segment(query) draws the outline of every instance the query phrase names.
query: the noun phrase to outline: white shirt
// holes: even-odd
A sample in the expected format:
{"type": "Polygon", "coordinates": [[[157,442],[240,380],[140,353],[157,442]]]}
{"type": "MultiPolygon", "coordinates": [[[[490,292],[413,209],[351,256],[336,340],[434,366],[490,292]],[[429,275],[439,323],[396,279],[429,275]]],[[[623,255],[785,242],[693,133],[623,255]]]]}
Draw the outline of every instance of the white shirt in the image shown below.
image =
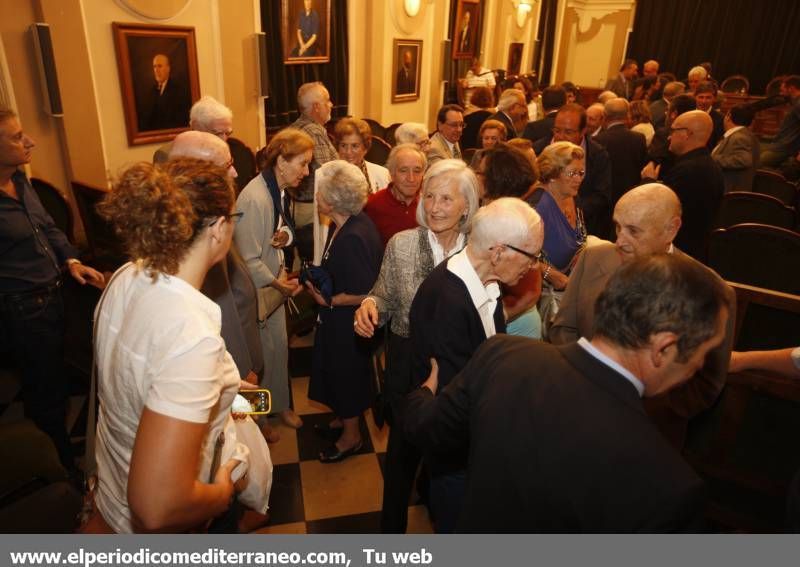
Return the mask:
{"type": "Polygon", "coordinates": [[[494,314],[500,293],[499,285],[494,281],[484,286],[468,258],[466,248],[450,258],[447,264],[447,269],[461,279],[466,286],[475,307],[479,314],[487,339],[495,335],[496,331],[494,321],[494,314]]]}
{"type": "Polygon", "coordinates": [[[443,248],[435,234],[429,229],[427,233],[428,240],[433,254],[434,265],[437,266],[447,257],[451,256],[456,252],[460,251],[464,247],[465,237],[464,233],[459,233],[456,242],[452,248],[445,253],[443,248]]]}
{"type": "Polygon", "coordinates": [[[644,385],[635,375],[599,350],[590,343],[585,337],[581,337],[577,343],[588,353],[607,366],[608,366],[620,374],[632,384],[637,390],[639,397],[642,397],[644,390],[644,385]]]}
{"type": "Polygon", "coordinates": [[[239,385],[238,371],[220,336],[221,310],[216,304],[178,276],[160,275],[154,283],[146,272],[129,263],[109,287],[101,311],[97,314],[97,352],[99,409],[97,431],[98,484],[95,499],[104,518],[115,531],[126,534],[132,531],[127,495],[127,485],[132,452],[143,408],[169,417],[195,423],[209,423],[209,432],[204,440],[197,479],[208,483],[215,441],[225,422],[239,385]]]}

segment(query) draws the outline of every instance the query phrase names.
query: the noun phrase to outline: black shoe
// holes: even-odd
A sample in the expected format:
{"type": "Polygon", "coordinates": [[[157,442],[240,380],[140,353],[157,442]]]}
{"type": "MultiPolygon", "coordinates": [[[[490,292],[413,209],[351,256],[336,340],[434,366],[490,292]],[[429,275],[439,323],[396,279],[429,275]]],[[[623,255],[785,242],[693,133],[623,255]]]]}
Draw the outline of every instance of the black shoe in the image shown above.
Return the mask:
{"type": "Polygon", "coordinates": [[[337,441],[343,431],[343,427],[332,427],[328,424],[314,424],[314,432],[321,437],[328,440],[333,441],[337,441]]]}
{"type": "Polygon", "coordinates": [[[343,450],[339,450],[337,446],[333,444],[324,451],[320,452],[319,457],[320,462],[325,463],[330,463],[339,462],[356,453],[363,447],[363,441],[349,449],[343,450]]]}

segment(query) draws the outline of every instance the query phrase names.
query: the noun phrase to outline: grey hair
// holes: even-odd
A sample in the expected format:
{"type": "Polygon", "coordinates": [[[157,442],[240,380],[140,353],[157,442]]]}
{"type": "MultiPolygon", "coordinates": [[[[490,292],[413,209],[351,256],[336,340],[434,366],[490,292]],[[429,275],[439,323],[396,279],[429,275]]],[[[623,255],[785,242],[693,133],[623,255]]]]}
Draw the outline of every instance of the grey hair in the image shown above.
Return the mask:
{"type": "Polygon", "coordinates": [[[358,167],[343,160],[333,160],[324,164],[316,171],[317,187],[318,192],[324,199],[336,212],[349,215],[356,215],[360,213],[366,203],[369,189],[365,176],[358,167]]]}
{"type": "Polygon", "coordinates": [[[428,138],[429,134],[427,129],[423,123],[407,122],[400,125],[395,132],[395,139],[398,144],[411,143],[418,144],[422,140],[428,138]]]}
{"type": "Polygon", "coordinates": [[[598,102],[602,103],[603,104],[609,100],[617,97],[616,93],[612,91],[607,90],[602,92],[598,95],[598,102]]]}
{"type": "Polygon", "coordinates": [[[518,103],[525,104],[525,97],[524,92],[518,89],[511,88],[503,91],[500,96],[497,106],[497,110],[505,112],[511,108],[514,104],[518,103]]]}
{"type": "Polygon", "coordinates": [[[421,194],[418,204],[416,214],[417,223],[425,228],[429,228],[425,218],[424,197],[427,190],[437,188],[455,182],[459,191],[466,202],[466,213],[459,226],[458,231],[464,233],[468,232],[473,217],[479,206],[479,186],[477,178],[472,170],[462,160],[452,159],[445,159],[434,163],[426,172],[423,179],[421,194]]]}
{"type": "Polygon", "coordinates": [[[520,246],[529,238],[534,235],[543,237],[543,224],[540,215],[529,205],[519,198],[503,197],[495,200],[478,210],[473,219],[468,244],[473,251],[485,251],[499,244],[508,244],[520,246]]]}
{"type": "Polygon", "coordinates": [[[682,94],[687,86],[683,83],[678,81],[674,81],[666,84],[663,90],[663,97],[670,101],[672,97],[682,94]]]}
{"type": "Polygon", "coordinates": [[[551,144],[545,147],[537,159],[537,163],[540,173],[540,179],[544,184],[561,175],[564,169],[575,159],[585,159],[585,152],[581,147],[566,141],[551,144]]]}
{"type": "Polygon", "coordinates": [[[695,76],[699,76],[702,81],[708,76],[708,72],[704,67],[700,66],[695,66],[688,71],[687,77],[690,78],[695,76]]]}
{"type": "Polygon", "coordinates": [[[305,83],[298,88],[297,97],[298,108],[301,113],[305,113],[310,109],[314,102],[319,102],[322,98],[322,90],[326,88],[322,82],[317,81],[315,82],[305,83]]]}
{"type": "Polygon", "coordinates": [[[220,119],[227,119],[232,120],[233,116],[232,110],[212,97],[207,95],[201,98],[191,107],[190,114],[190,124],[193,129],[203,131],[208,131],[212,121],[220,119]]]}
{"type": "Polygon", "coordinates": [[[615,121],[624,120],[627,118],[629,109],[629,104],[627,100],[623,98],[614,98],[605,103],[604,107],[604,111],[607,121],[615,121]]]}
{"type": "Polygon", "coordinates": [[[402,143],[392,148],[385,164],[391,175],[394,176],[398,157],[400,153],[405,151],[413,153],[420,159],[423,171],[427,168],[427,158],[425,154],[416,143],[402,143]]]}

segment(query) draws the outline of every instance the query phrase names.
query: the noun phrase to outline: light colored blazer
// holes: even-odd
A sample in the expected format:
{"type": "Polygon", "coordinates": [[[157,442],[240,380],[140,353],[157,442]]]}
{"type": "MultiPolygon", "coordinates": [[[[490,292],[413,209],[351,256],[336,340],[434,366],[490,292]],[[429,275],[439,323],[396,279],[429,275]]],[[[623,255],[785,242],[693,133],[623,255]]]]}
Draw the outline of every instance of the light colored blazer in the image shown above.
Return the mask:
{"type": "MultiPolygon", "coordinates": [[[[436,132],[430,139],[430,147],[427,153],[428,163],[428,167],[439,160],[446,159],[451,159],[455,158],[447,142],[439,132],[436,132]]],[[[461,151],[459,144],[455,145],[459,152],[461,151]]]]}
{"type": "Polygon", "coordinates": [[[733,132],[730,136],[722,138],[712,152],[712,159],[722,168],[725,187],[725,192],[738,191],[751,191],[755,172],[759,165],[760,159],[760,148],[759,141],[749,128],[745,127],[733,132]]]}
{"type": "MultiPolygon", "coordinates": [[[[318,182],[315,176],[314,193],[313,233],[314,241],[314,249],[313,264],[320,265],[325,243],[329,232],[330,220],[328,217],[320,215],[317,210],[317,204],[318,182]]],[[[383,166],[364,160],[370,183],[369,192],[371,194],[387,187],[391,181],[391,177],[387,168],[383,166]]]]}
{"type": "Polygon", "coordinates": [[[255,286],[259,288],[269,285],[279,274],[283,259],[283,252],[273,247],[270,243],[275,231],[274,222],[274,207],[266,183],[260,173],[250,181],[237,198],[236,211],[245,213],[235,228],[235,239],[236,245],[249,271],[255,286]]]}
{"type": "MultiPolygon", "coordinates": [[[[581,255],[571,275],[549,335],[550,341],[555,344],[563,344],[575,341],[582,336],[591,339],[595,312],[594,305],[597,298],[606,286],[609,280],[622,263],[614,245],[609,242],[586,248],[581,255]]],[[[692,379],[668,392],[662,402],[672,410],[674,420],[675,416],[685,421],[680,424],[670,423],[669,428],[682,427],[681,435],[685,435],[686,421],[712,405],[724,388],[733,340],[735,317],[735,299],[733,291],[726,285],[731,306],[725,338],[720,346],[709,352],[703,367],[692,379]]],[[[691,257],[674,248],[674,253],[694,261],[691,257]]],[[[712,277],[719,278],[718,274],[704,266],[712,277]]]]}

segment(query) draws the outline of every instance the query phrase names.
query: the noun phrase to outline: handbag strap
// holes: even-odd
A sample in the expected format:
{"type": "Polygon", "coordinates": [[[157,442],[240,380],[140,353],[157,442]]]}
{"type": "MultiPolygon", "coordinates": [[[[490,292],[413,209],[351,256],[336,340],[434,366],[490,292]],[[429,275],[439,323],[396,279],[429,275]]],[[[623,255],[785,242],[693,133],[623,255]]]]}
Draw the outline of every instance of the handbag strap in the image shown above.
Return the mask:
{"type": "Polygon", "coordinates": [[[96,355],[97,321],[106,297],[107,292],[116,278],[123,272],[134,264],[129,263],[114,273],[105,286],[97,305],[93,322],[92,343],[93,347],[92,368],[88,401],[87,423],[85,443],[84,474],[85,478],[88,479],[96,475],[96,471],[97,467],[95,455],[96,433],[96,409],[97,387],[97,370],[96,355]]]}

